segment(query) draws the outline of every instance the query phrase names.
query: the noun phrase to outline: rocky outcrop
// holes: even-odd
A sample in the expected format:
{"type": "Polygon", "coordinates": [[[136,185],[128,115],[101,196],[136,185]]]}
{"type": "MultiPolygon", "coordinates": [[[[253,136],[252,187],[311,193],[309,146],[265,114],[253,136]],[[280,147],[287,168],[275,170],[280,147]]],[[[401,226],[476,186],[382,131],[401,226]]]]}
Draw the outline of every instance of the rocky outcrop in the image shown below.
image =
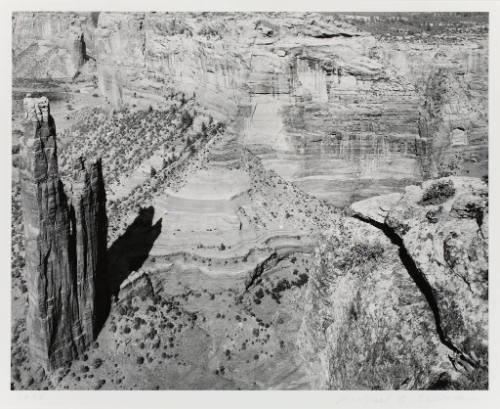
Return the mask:
{"type": "Polygon", "coordinates": [[[326,231],[315,258],[316,267],[310,276],[305,295],[305,313],[299,333],[300,350],[314,388],[348,389],[474,389],[487,387],[488,356],[488,189],[482,181],[475,178],[449,177],[406,188],[406,192],[374,197],[351,205],[355,218],[343,218],[333,230],[326,231]]]}
{"type": "Polygon", "coordinates": [[[398,199],[394,195],[377,197],[353,204],[351,208],[357,217],[382,230],[400,249],[400,253],[406,260],[405,266],[420,290],[424,294],[433,313],[436,330],[442,343],[456,355],[453,364],[462,368],[478,368],[487,365],[488,329],[488,187],[478,178],[450,177],[425,182],[420,186],[408,186],[398,199]]]}
{"type": "Polygon", "coordinates": [[[477,98],[465,79],[464,74],[460,75],[440,68],[428,81],[424,94],[424,99],[419,111],[418,128],[419,137],[416,142],[421,151],[420,156],[423,174],[425,178],[464,174],[479,175],[477,169],[481,163],[487,163],[487,152],[484,152],[484,136],[487,132],[487,98],[477,98]]]}
{"type": "Polygon", "coordinates": [[[106,249],[106,232],[105,199],[100,161],[93,162],[88,166],[81,165],[80,178],[74,186],[72,199],[66,195],[58,170],[55,122],[50,114],[49,101],[43,97],[39,99],[29,98],[24,99],[26,118],[23,148],[23,165],[20,172],[26,249],[26,280],[28,285],[29,301],[27,321],[30,351],[33,361],[46,369],[56,368],[80,355],[95,337],[95,324],[96,282],[102,274],[106,249]]]}
{"type": "Polygon", "coordinates": [[[447,358],[447,352],[433,329],[433,317],[424,296],[418,289],[399,258],[397,248],[373,227],[352,219],[345,219],[334,231],[327,232],[318,250],[317,265],[310,277],[306,292],[306,312],[299,334],[302,354],[315,388],[336,389],[424,389],[429,379],[442,372],[454,372],[447,358]]]}

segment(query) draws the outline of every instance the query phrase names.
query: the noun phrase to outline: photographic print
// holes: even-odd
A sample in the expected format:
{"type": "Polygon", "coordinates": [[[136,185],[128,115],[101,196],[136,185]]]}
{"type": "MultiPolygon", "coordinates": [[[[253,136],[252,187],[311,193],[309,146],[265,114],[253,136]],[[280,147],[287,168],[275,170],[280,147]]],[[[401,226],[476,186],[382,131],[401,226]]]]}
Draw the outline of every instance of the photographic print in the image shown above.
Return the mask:
{"type": "Polygon", "coordinates": [[[11,390],[488,390],[488,110],[489,14],[485,12],[397,12],[94,12],[20,11],[12,13],[12,101],[11,390]]]}

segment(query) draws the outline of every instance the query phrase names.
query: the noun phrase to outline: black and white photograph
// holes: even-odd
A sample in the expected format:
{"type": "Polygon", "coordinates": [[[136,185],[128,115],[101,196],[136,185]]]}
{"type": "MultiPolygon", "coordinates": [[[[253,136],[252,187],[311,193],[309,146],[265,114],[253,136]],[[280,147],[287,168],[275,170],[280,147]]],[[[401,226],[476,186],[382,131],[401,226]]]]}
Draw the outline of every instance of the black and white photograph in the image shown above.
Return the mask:
{"type": "Polygon", "coordinates": [[[9,317],[3,329],[10,344],[10,391],[331,391],[332,399],[338,391],[489,391],[489,49],[499,46],[491,37],[489,11],[237,11],[168,11],[107,11],[103,2],[103,11],[12,11],[11,16],[11,65],[9,159],[11,174],[3,194],[10,199],[9,317]]]}

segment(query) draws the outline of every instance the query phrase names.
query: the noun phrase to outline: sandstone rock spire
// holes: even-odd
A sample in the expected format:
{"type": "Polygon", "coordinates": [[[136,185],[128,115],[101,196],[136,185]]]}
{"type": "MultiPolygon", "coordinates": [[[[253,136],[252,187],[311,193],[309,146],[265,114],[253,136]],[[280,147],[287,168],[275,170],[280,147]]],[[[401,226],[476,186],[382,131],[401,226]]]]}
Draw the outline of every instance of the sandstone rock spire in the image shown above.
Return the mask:
{"type": "Polygon", "coordinates": [[[73,43],[73,57],[75,65],[78,70],[85,62],[87,58],[86,49],[86,45],[83,33],[79,33],[75,37],[73,43]]]}
{"type": "Polygon", "coordinates": [[[107,221],[105,203],[105,194],[101,163],[100,159],[87,163],[81,159],[81,169],[79,169],[77,178],[72,187],[72,212],[74,227],[76,251],[76,265],[77,295],[83,332],[86,344],[92,342],[96,335],[96,318],[98,301],[97,285],[102,282],[102,278],[106,264],[105,257],[107,246],[107,221]]]}
{"type": "Polygon", "coordinates": [[[99,160],[83,168],[80,173],[80,179],[74,186],[74,199],[68,199],[59,176],[57,158],[56,129],[47,98],[25,98],[24,103],[26,117],[23,150],[23,165],[21,171],[21,189],[26,249],[26,274],[29,301],[27,321],[30,353],[33,361],[48,370],[53,369],[75,358],[85,350],[95,336],[95,280],[97,275],[102,273],[106,248],[106,231],[105,198],[101,169],[99,160]]]}

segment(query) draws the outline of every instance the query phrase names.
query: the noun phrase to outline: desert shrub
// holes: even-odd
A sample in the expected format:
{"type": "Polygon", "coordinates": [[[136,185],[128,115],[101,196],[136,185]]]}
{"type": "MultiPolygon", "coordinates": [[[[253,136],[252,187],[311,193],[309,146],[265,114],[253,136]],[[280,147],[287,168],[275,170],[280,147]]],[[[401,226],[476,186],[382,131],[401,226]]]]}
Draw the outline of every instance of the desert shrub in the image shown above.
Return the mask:
{"type": "Polygon", "coordinates": [[[271,297],[279,304],[280,304],[280,300],[282,296],[281,293],[291,288],[292,288],[293,284],[288,280],[286,278],[279,280],[276,285],[271,291],[271,297]]]}
{"type": "Polygon", "coordinates": [[[371,244],[356,242],[351,248],[351,252],[353,253],[353,257],[358,260],[363,261],[375,261],[379,259],[384,254],[384,249],[382,245],[378,242],[371,244]]]}
{"type": "Polygon", "coordinates": [[[213,37],[221,37],[218,28],[213,26],[213,25],[204,24],[199,30],[197,34],[208,38],[213,37]]]}
{"type": "Polygon", "coordinates": [[[101,389],[103,385],[104,385],[106,381],[104,379],[100,379],[102,380],[97,381],[96,385],[96,389],[101,389]]]}
{"type": "Polygon", "coordinates": [[[350,309],[357,312],[349,315],[349,319],[339,332],[334,357],[329,358],[336,363],[330,366],[330,388],[335,389],[350,389],[357,388],[374,390],[387,389],[398,389],[402,374],[410,372],[408,365],[398,360],[399,356],[390,348],[390,329],[382,322],[374,322],[364,315],[360,317],[360,308],[354,306],[350,309]]]}
{"type": "Polygon", "coordinates": [[[488,390],[488,372],[487,368],[477,368],[471,370],[460,377],[453,386],[454,386],[454,389],[463,390],[488,390]]]}
{"type": "Polygon", "coordinates": [[[183,127],[183,128],[187,128],[191,126],[193,122],[193,119],[189,112],[186,110],[185,109],[182,113],[181,118],[181,123],[183,127]]]}
{"type": "Polygon", "coordinates": [[[456,191],[453,183],[450,179],[446,181],[440,181],[436,182],[427,188],[424,193],[420,202],[424,205],[434,205],[443,203],[455,194],[456,191]]]}
{"type": "Polygon", "coordinates": [[[142,365],[144,362],[144,357],[140,356],[138,358],[137,356],[136,362],[137,364],[142,365]]]}
{"type": "Polygon", "coordinates": [[[14,156],[12,159],[12,164],[14,168],[18,168],[22,166],[22,159],[18,156],[14,156]]]}
{"type": "Polygon", "coordinates": [[[443,308],[441,314],[441,319],[443,330],[447,336],[453,339],[463,334],[465,328],[465,324],[459,307],[455,300],[451,299],[447,304],[447,308],[443,308]]]}
{"type": "Polygon", "coordinates": [[[309,279],[309,277],[307,274],[303,273],[302,272],[299,276],[298,280],[294,281],[294,285],[298,287],[301,287],[307,283],[309,279]]]}

